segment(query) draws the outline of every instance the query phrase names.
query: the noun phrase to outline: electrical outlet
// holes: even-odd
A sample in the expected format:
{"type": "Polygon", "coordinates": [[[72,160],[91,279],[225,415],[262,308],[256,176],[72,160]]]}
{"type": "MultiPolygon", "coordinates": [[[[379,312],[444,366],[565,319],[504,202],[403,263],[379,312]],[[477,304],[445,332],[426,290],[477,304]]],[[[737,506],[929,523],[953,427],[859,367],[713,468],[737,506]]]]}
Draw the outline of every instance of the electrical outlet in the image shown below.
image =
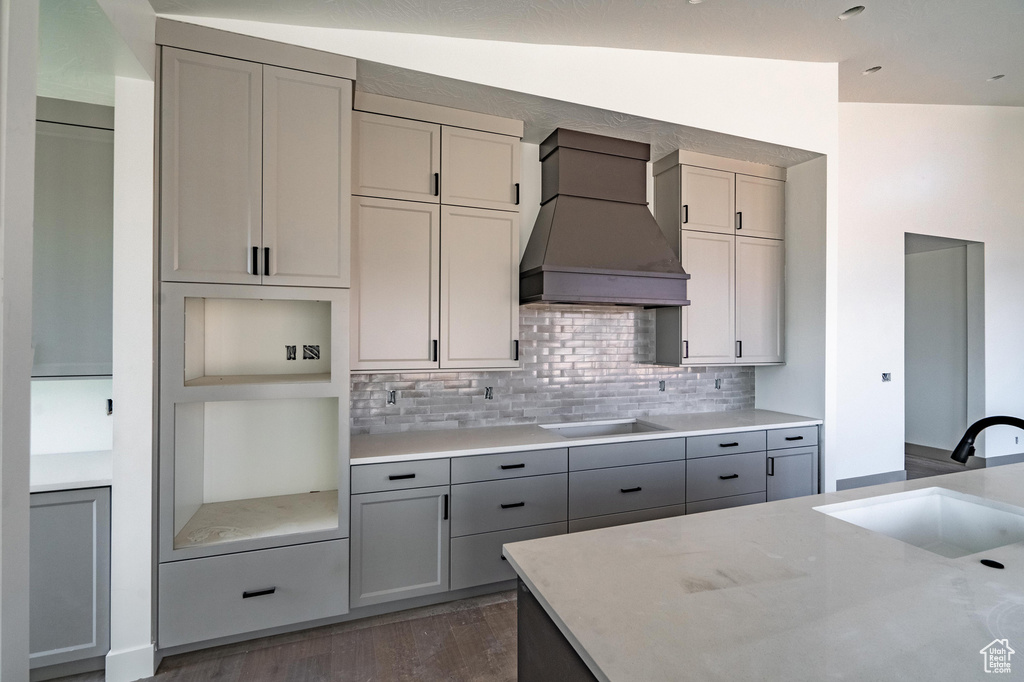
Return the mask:
{"type": "Polygon", "coordinates": [[[286,360],[291,361],[297,359],[296,354],[297,346],[293,345],[286,345],[286,360]]]}
{"type": "Polygon", "coordinates": [[[721,390],[722,386],[722,380],[720,379],[715,379],[715,389],[721,390]]]}
{"type": "Polygon", "coordinates": [[[303,345],[303,360],[316,360],[320,359],[320,345],[303,345]]]}
{"type": "Polygon", "coordinates": [[[386,405],[394,405],[397,403],[396,390],[391,390],[386,392],[386,405]]]}
{"type": "Polygon", "coordinates": [[[666,389],[666,384],[665,380],[660,380],[658,383],[659,388],[659,392],[664,392],[666,389]]]}
{"type": "Polygon", "coordinates": [[[485,393],[484,398],[488,400],[494,399],[493,398],[493,387],[485,387],[485,393]]]}
{"type": "Polygon", "coordinates": [[[891,373],[885,372],[887,373],[882,373],[882,382],[891,382],[891,373]]]}

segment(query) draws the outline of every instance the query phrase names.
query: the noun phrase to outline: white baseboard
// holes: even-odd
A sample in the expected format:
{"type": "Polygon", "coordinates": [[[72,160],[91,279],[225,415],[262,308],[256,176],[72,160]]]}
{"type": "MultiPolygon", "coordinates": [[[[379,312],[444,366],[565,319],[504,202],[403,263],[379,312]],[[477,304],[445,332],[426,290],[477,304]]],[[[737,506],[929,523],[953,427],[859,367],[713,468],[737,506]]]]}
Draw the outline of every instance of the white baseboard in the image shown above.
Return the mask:
{"type": "Polygon", "coordinates": [[[156,658],[155,648],[153,644],[128,649],[112,650],[107,654],[105,678],[106,682],[134,682],[141,679],[155,676],[156,658]]]}

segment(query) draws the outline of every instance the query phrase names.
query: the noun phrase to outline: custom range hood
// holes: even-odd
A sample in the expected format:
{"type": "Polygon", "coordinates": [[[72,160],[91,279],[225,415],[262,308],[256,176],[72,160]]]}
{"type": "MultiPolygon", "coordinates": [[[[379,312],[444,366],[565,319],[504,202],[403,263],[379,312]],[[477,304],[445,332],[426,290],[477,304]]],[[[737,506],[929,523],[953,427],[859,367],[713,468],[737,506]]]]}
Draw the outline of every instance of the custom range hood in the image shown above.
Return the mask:
{"type": "Polygon", "coordinates": [[[688,276],[646,205],[646,163],[650,157],[650,145],[560,128],[554,131],[540,146],[542,169],[542,206],[520,265],[520,302],[632,305],[654,307],[690,305],[685,293],[688,276]]]}

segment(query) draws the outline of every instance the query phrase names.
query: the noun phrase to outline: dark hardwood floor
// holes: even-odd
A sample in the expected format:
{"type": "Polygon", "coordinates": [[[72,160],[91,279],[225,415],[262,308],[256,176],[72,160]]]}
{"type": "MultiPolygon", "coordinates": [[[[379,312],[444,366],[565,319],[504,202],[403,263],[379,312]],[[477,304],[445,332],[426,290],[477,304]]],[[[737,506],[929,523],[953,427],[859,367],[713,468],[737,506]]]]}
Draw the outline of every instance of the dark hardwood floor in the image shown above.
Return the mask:
{"type": "Polygon", "coordinates": [[[921,456],[905,454],[905,467],[907,474],[907,479],[909,480],[965,471],[967,467],[951,460],[939,460],[921,456]]]}
{"type": "MultiPolygon", "coordinates": [[[[429,682],[433,681],[512,682],[516,679],[516,591],[507,591],[491,595],[245,642],[164,658],[152,682],[429,682]]],[[[104,682],[102,672],[63,678],[58,682],[104,682]]]]}

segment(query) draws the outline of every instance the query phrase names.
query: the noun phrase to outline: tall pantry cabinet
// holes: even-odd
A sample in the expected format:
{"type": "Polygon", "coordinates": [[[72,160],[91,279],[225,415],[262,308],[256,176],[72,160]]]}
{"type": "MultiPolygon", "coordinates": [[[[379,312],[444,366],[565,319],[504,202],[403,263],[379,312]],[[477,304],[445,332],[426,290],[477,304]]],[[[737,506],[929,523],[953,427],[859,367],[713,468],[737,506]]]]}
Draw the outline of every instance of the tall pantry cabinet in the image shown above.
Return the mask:
{"type": "Polygon", "coordinates": [[[518,367],[519,186],[521,122],[508,119],[357,92],[353,124],[352,343],[352,370],[402,370],[518,367]]]}
{"type": "Polygon", "coordinates": [[[691,275],[688,293],[692,304],[681,308],[663,308],[656,311],[656,361],[661,364],[681,365],[778,364],[784,362],[784,241],[785,169],[679,150],[655,162],[655,215],[666,237],[678,253],[683,268],[691,275]]]}
{"type": "Polygon", "coordinates": [[[163,650],[347,613],[349,536],[348,359],[352,83],[356,67],[353,59],[160,19],[156,31],[161,50],[159,119],[160,333],[158,646],[163,650]]]}

